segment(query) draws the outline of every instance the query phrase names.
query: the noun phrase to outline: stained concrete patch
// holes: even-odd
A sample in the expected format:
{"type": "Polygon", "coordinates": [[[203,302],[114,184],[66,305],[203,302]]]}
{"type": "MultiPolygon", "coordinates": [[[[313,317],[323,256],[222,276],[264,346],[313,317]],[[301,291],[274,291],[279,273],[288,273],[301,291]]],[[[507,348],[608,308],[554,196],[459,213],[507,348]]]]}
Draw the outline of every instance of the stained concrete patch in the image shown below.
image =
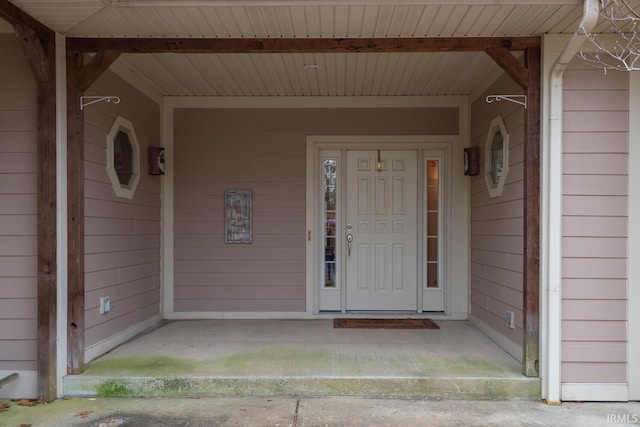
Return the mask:
{"type": "Polygon", "coordinates": [[[461,426],[487,427],[504,426],[514,427],[525,426],[583,427],[613,425],[611,420],[615,419],[632,421],[629,423],[621,423],[616,425],[633,425],[640,426],[640,403],[565,403],[561,406],[550,406],[538,401],[515,401],[441,400],[403,400],[322,398],[323,399],[304,399],[300,402],[296,426],[313,427],[363,426],[389,427],[425,425],[446,427],[461,426]]]}
{"type": "Polygon", "coordinates": [[[459,426],[486,427],[551,426],[558,427],[623,425],[640,427],[640,403],[564,403],[560,406],[549,406],[539,401],[508,401],[371,399],[344,397],[325,398],[244,398],[163,399],[124,399],[120,398],[60,400],[50,404],[24,408],[13,403],[8,411],[0,413],[0,426],[63,427],[167,427],[174,426],[205,427],[218,426],[267,427],[358,427],[439,426],[446,427],[459,426]]]}
{"type": "Polygon", "coordinates": [[[180,426],[201,427],[206,427],[214,425],[228,425],[229,421],[229,417],[225,416],[221,417],[209,418],[205,420],[198,420],[197,418],[187,417],[180,418],[176,417],[163,417],[143,414],[121,413],[111,414],[96,421],[90,421],[82,427],[138,427],[143,426],[166,427],[180,426]]]}
{"type": "Polygon", "coordinates": [[[77,399],[59,400],[53,403],[29,408],[12,405],[8,411],[0,414],[0,426],[19,427],[23,425],[34,427],[135,427],[149,426],[160,427],[185,426],[194,427],[227,426],[292,426],[297,403],[296,398],[276,399],[242,398],[238,399],[223,398],[219,399],[110,399],[77,399]]]}

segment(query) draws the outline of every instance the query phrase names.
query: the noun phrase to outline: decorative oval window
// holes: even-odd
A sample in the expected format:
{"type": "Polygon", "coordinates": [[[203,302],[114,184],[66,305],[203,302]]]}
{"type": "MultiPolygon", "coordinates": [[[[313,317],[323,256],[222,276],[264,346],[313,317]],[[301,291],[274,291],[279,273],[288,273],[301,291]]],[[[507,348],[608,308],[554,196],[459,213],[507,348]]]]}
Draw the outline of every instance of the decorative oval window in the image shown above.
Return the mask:
{"type": "Polygon", "coordinates": [[[504,185],[509,171],[508,162],[509,136],[506,130],[502,117],[498,116],[491,122],[485,145],[485,180],[489,194],[491,198],[500,196],[502,194],[504,185]]]}
{"type": "Polygon", "coordinates": [[[126,198],[132,198],[135,193],[140,177],[140,163],[139,146],[133,126],[130,121],[118,116],[114,122],[107,136],[107,173],[109,177],[116,196],[126,198]]]}

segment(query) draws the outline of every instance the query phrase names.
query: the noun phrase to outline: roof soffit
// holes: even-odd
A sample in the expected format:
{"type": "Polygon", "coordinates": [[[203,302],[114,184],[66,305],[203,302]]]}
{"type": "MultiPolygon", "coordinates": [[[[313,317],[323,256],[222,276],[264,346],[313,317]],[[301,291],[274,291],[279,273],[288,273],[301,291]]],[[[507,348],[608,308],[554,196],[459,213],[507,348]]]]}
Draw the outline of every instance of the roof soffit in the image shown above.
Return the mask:
{"type": "Polygon", "coordinates": [[[456,1],[430,0],[275,0],[208,0],[50,0],[46,2],[30,0],[12,0],[16,5],[55,30],[69,36],[86,37],[279,37],[330,37],[427,37],[522,36],[548,33],[573,32],[581,14],[581,0],[528,0],[524,1],[510,0],[497,1],[477,0],[456,1]]]}

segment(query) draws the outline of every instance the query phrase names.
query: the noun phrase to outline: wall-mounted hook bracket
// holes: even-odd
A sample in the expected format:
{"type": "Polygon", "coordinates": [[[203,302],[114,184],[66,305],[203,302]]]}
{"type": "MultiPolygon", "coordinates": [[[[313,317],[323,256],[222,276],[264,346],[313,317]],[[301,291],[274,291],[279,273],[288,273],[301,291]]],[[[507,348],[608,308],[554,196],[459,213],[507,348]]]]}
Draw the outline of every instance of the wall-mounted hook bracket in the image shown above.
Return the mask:
{"type": "Polygon", "coordinates": [[[486,103],[491,103],[494,101],[500,101],[505,100],[524,106],[525,109],[527,109],[527,95],[490,95],[486,97],[486,103]]]}
{"type": "Polygon", "coordinates": [[[87,106],[101,101],[112,102],[115,104],[120,104],[120,98],[116,96],[80,96],[80,109],[83,110],[87,106]]]}

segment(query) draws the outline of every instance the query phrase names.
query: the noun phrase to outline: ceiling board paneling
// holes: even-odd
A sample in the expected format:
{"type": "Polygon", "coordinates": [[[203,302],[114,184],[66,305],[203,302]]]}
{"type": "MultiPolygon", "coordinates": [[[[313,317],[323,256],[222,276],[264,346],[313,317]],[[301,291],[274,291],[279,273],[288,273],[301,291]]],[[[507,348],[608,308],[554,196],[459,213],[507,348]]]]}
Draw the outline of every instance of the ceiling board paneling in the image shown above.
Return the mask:
{"type": "Polygon", "coordinates": [[[577,28],[582,16],[580,12],[570,8],[563,8],[558,10],[558,12],[553,14],[549,20],[543,26],[538,29],[538,31],[544,31],[544,33],[566,33],[571,34],[577,28]],[[558,18],[556,25],[549,25],[558,18]]]}
{"type": "Polygon", "coordinates": [[[105,7],[103,0],[70,0],[62,1],[54,0],[50,1],[42,0],[21,0],[12,2],[29,14],[56,31],[63,33],[84,20],[97,15],[99,11],[105,7]]]}
{"type": "Polygon", "coordinates": [[[471,93],[486,78],[499,75],[500,70],[483,52],[475,53],[392,53],[264,54],[123,54],[130,67],[141,70],[144,77],[154,82],[154,86],[163,88],[162,95],[197,96],[404,96],[429,95],[463,95],[471,93]],[[319,67],[314,70],[306,70],[304,65],[314,64],[319,67]],[[478,72],[479,67],[490,72],[478,72]]]}
{"type": "Polygon", "coordinates": [[[558,2],[546,1],[497,1],[493,4],[483,1],[347,1],[228,1],[224,2],[206,1],[139,1],[135,2],[90,0],[41,1],[27,0],[14,0],[15,4],[56,30],[71,36],[158,37],[402,37],[419,36],[509,36],[539,34],[540,28],[552,29],[557,32],[574,32],[572,25],[580,16],[582,2],[578,0],[558,2]],[[103,21],[109,21],[110,31],[104,31],[103,21]],[[570,12],[571,18],[565,19],[570,12]]]}
{"type": "MultiPolygon", "coordinates": [[[[312,0],[280,0],[276,2],[265,0],[230,0],[220,1],[174,0],[116,1],[90,0],[12,0],[15,4],[46,24],[70,37],[159,38],[318,38],[421,37],[495,37],[573,32],[582,14],[582,0],[496,0],[492,2],[484,0],[312,0]]],[[[202,96],[340,96],[349,95],[376,96],[465,95],[477,93],[502,73],[501,69],[484,53],[406,53],[217,54],[123,54],[113,68],[126,71],[127,76],[138,75],[146,87],[163,95],[202,96]],[[305,70],[304,65],[318,65],[318,70],[305,70]]]]}
{"type": "Polygon", "coordinates": [[[216,71],[212,74],[208,75],[207,77],[214,87],[221,87],[223,92],[220,92],[221,95],[228,96],[238,96],[243,94],[241,87],[236,80],[226,63],[220,55],[203,55],[206,59],[207,57],[216,71]]]}

